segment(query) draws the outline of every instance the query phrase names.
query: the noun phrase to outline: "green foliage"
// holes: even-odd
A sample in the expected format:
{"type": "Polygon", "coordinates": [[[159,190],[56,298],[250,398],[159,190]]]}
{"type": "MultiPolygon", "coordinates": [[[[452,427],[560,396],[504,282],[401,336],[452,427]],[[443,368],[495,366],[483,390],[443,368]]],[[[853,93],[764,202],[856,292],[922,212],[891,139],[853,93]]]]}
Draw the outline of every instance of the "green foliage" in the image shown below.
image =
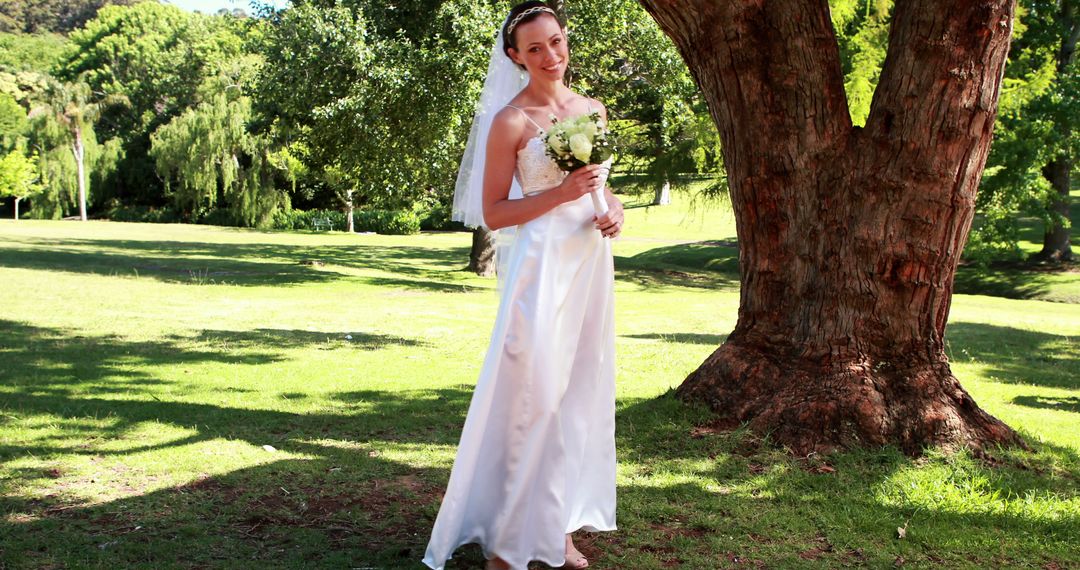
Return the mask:
{"type": "Polygon", "coordinates": [[[1003,84],[993,142],[978,193],[976,207],[979,214],[973,229],[964,255],[983,264],[994,259],[1019,259],[1023,254],[1019,246],[1020,230],[1019,220],[1023,217],[1037,217],[1047,225],[1058,223],[1068,226],[1069,220],[1060,218],[1048,207],[1056,192],[1043,174],[1043,168],[1060,153],[1075,158],[1080,152],[1080,66],[1075,57],[1070,65],[1062,66],[1058,52],[1065,38],[1080,29],[1080,9],[1074,7],[1070,15],[1067,4],[1047,0],[1021,0],[1003,84]]]}
{"type": "Polygon", "coordinates": [[[461,230],[465,229],[464,224],[451,220],[452,208],[448,205],[440,203],[418,212],[420,223],[420,229],[428,231],[442,231],[461,230]]]}
{"type": "Polygon", "coordinates": [[[287,210],[283,209],[274,213],[271,228],[279,230],[314,230],[316,220],[328,220],[334,230],[340,231],[346,228],[346,216],[344,212],[337,210],[324,210],[320,209],[306,210],[287,210]]]}
{"type": "Polygon", "coordinates": [[[0,32],[67,32],[79,27],[94,16],[105,5],[129,5],[143,0],[4,0],[0,5],[0,32]]]}
{"type": "MultiPolygon", "coordinates": [[[[28,116],[31,120],[30,147],[39,155],[39,168],[43,189],[33,202],[33,216],[44,218],[61,218],[78,207],[78,157],[75,149],[81,146],[84,171],[84,176],[93,171],[101,154],[93,124],[100,111],[100,106],[91,101],[90,87],[84,83],[62,83],[51,79],[45,89],[31,102],[32,108],[28,116]]],[[[92,203],[94,195],[87,179],[87,204],[92,203]]]]}
{"type": "Polygon", "coordinates": [[[13,150],[0,158],[0,197],[13,197],[19,200],[29,197],[41,191],[42,187],[39,183],[39,177],[36,166],[36,157],[27,157],[17,150],[13,150]]]}
{"type": "MultiPolygon", "coordinates": [[[[635,0],[583,0],[566,3],[569,25],[573,87],[603,101],[609,110],[609,118],[618,143],[619,154],[616,169],[636,173],[643,185],[658,188],[666,182],[680,185],[687,174],[704,174],[722,181],[723,169],[720,140],[705,103],[675,46],[635,0]]],[[[713,193],[725,193],[717,187],[711,187],[713,193]]]]}
{"type": "Polygon", "coordinates": [[[831,15],[839,46],[846,91],[852,123],[859,126],[864,125],[869,112],[874,91],[877,85],[888,45],[888,36],[891,19],[892,0],[830,0],[831,15]]]}
{"type": "Polygon", "coordinates": [[[28,104],[29,99],[45,91],[49,82],[50,76],[42,72],[31,70],[25,70],[16,72],[0,71],[0,93],[8,95],[21,104],[28,104]]]}
{"type": "Polygon", "coordinates": [[[406,208],[419,195],[433,190],[449,198],[471,119],[475,98],[483,79],[492,34],[500,15],[486,4],[449,0],[423,10],[424,17],[401,20],[409,28],[395,29],[381,21],[371,29],[365,10],[370,8],[379,14],[381,2],[323,3],[304,2],[276,15],[261,49],[266,61],[260,76],[257,102],[261,113],[278,118],[281,136],[296,138],[305,152],[300,157],[313,174],[336,169],[339,200],[351,199],[355,204],[388,209],[406,208]]]}
{"type": "Polygon", "coordinates": [[[92,88],[102,106],[102,114],[96,125],[101,140],[120,139],[120,161],[115,168],[116,176],[109,178],[107,197],[119,197],[127,201],[160,204],[166,191],[155,173],[154,159],[149,156],[151,133],[174,118],[212,98],[214,90],[206,91],[208,82],[222,73],[240,81],[239,88],[254,69],[237,74],[231,68],[241,62],[253,68],[258,61],[243,57],[245,37],[258,25],[231,17],[208,16],[188,13],[174,6],[155,2],[145,2],[130,6],[108,6],[84,27],[70,34],[71,46],[56,74],[65,79],[83,78],[92,88]]]}
{"type": "Polygon", "coordinates": [[[266,225],[276,209],[288,205],[288,195],[275,187],[277,179],[291,177],[286,162],[271,151],[267,137],[251,134],[246,127],[251,115],[251,100],[233,89],[216,95],[179,116],[153,133],[150,154],[176,207],[187,212],[217,208],[223,200],[230,206],[234,223],[257,226],[266,225]]]}
{"type": "Polygon", "coordinates": [[[53,68],[62,58],[67,48],[67,40],[63,35],[56,33],[24,34],[0,33],[0,67],[18,71],[28,70],[47,71],[53,68]]]}
{"type": "Polygon", "coordinates": [[[25,109],[17,103],[12,95],[5,93],[0,93],[0,152],[5,152],[25,146],[25,136],[29,126],[25,109]]]}
{"type": "Polygon", "coordinates": [[[412,209],[407,210],[362,210],[354,213],[354,220],[356,231],[372,231],[380,234],[391,235],[412,235],[420,232],[420,218],[412,209]]]}

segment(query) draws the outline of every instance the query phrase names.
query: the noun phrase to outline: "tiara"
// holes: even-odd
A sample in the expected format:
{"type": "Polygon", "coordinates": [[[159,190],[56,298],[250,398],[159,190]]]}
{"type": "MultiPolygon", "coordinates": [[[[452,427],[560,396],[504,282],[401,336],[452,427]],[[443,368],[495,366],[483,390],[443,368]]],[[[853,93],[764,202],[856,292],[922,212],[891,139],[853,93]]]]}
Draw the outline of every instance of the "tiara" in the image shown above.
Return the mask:
{"type": "Polygon", "coordinates": [[[526,10],[517,15],[510,23],[507,28],[507,35],[512,34],[515,27],[520,23],[522,19],[534,13],[545,12],[552,14],[553,16],[557,16],[554,10],[548,7],[538,6],[526,10]]]}

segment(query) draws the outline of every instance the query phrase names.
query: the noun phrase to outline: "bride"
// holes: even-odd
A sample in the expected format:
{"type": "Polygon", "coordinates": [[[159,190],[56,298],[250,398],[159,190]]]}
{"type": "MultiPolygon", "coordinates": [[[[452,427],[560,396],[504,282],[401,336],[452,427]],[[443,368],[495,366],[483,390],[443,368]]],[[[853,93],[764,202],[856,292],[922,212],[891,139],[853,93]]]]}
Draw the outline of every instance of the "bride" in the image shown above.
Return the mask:
{"type": "Polygon", "coordinates": [[[553,567],[584,568],[589,563],[574,546],[571,534],[578,530],[615,531],[614,356],[613,258],[609,239],[619,235],[623,221],[622,204],[606,189],[607,166],[587,165],[566,176],[545,153],[542,133],[557,120],[597,111],[606,122],[606,109],[598,102],[572,92],[563,82],[569,58],[566,29],[544,2],[525,2],[511,9],[496,42],[455,193],[455,219],[497,231],[500,303],[488,350],[470,404],[450,478],[423,562],[439,570],[459,545],[476,542],[482,546],[488,569],[524,570],[535,559],[553,567]],[[601,191],[609,211],[598,216],[588,193],[601,191]]]}

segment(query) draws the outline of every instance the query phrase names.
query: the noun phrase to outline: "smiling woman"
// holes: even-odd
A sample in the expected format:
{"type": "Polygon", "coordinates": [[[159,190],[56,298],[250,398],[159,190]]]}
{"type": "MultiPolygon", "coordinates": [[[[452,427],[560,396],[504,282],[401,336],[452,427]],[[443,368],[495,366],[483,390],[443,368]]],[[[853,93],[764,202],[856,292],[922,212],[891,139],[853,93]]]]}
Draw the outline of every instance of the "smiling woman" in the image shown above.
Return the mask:
{"type": "Polygon", "coordinates": [[[614,319],[613,262],[610,239],[618,235],[623,221],[623,205],[606,190],[600,165],[586,165],[567,175],[546,153],[541,133],[556,120],[594,113],[607,117],[602,103],[572,92],[563,81],[570,54],[565,30],[553,9],[541,2],[526,2],[510,10],[497,40],[468,147],[487,150],[477,162],[466,151],[454,205],[464,204],[463,219],[485,223],[490,229],[513,228],[512,244],[498,253],[501,296],[493,332],[473,395],[446,491],[423,562],[431,568],[441,570],[455,549],[465,543],[480,543],[489,570],[523,570],[535,559],[554,567],[582,569],[589,565],[570,535],[577,531],[615,531],[614,319]],[[610,205],[606,213],[595,215],[592,191],[604,191],[610,205]],[[459,199],[481,188],[482,200],[459,199]],[[477,129],[493,114],[488,132],[477,129]],[[515,182],[521,187],[521,197],[510,195],[515,182]],[[520,86],[521,70],[527,73],[528,85],[520,86]]]}

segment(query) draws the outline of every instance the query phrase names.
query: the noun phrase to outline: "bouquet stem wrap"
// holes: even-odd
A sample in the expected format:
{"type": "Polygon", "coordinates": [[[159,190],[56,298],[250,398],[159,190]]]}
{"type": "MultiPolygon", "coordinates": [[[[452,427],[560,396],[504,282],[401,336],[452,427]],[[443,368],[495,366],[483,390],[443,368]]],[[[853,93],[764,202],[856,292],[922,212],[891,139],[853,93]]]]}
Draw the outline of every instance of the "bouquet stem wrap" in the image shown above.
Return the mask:
{"type": "Polygon", "coordinates": [[[560,121],[554,116],[550,116],[553,125],[545,136],[546,152],[564,172],[571,172],[589,164],[598,164],[602,166],[601,183],[599,190],[589,192],[597,217],[602,216],[608,212],[608,208],[605,195],[606,181],[611,168],[613,151],[607,126],[596,111],[560,121]]]}
{"type": "Polygon", "coordinates": [[[605,193],[606,183],[609,174],[612,161],[610,156],[600,165],[603,167],[600,178],[601,182],[599,189],[590,192],[590,197],[592,201],[595,213],[599,217],[605,215],[609,210],[606,199],[605,193]]]}

